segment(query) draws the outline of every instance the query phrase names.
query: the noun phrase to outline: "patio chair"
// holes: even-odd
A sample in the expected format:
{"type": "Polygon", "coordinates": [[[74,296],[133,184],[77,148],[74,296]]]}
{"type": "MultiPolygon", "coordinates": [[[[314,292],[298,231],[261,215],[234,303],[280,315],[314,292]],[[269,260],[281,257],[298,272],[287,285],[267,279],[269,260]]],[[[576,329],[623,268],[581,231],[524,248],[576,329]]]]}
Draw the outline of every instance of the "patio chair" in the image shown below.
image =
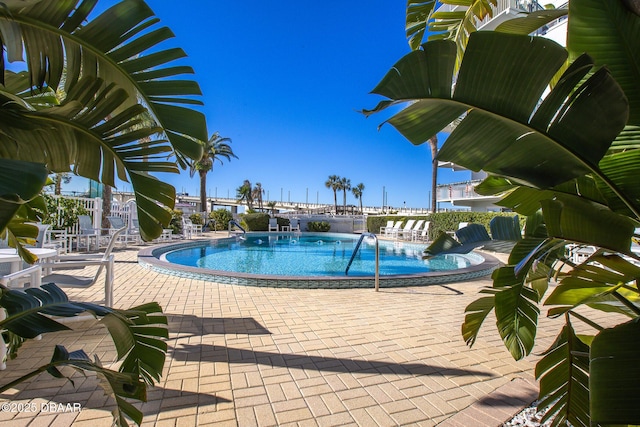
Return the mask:
{"type": "Polygon", "coordinates": [[[103,269],[106,269],[105,278],[105,306],[111,307],[113,304],[113,279],[114,257],[111,253],[120,235],[126,231],[126,226],[112,233],[108,244],[104,252],[94,257],[73,256],[65,257],[60,261],[52,263],[44,263],[38,264],[44,269],[48,268],[57,269],[64,269],[83,268],[89,266],[99,266],[93,277],[79,276],[55,273],[44,276],[41,280],[46,283],[52,282],[62,288],[66,287],[85,288],[92,286],[97,282],[103,269]]]}
{"type": "Polygon", "coordinates": [[[396,230],[393,236],[395,238],[397,238],[406,234],[410,234],[413,226],[416,221],[415,219],[409,219],[411,220],[407,220],[407,222],[403,228],[401,229],[396,230]]]}
{"type": "Polygon", "coordinates": [[[269,221],[268,230],[269,232],[273,231],[278,232],[279,230],[277,219],[278,218],[270,218],[269,221]]]}
{"type": "Polygon", "coordinates": [[[388,220],[386,226],[380,227],[380,231],[379,234],[386,234],[387,230],[389,230],[393,228],[394,221],[392,220],[388,220]]]}
{"type": "Polygon", "coordinates": [[[403,229],[401,233],[400,234],[400,238],[405,239],[411,239],[412,241],[414,232],[420,229],[425,220],[417,220],[413,226],[407,230],[408,229],[403,229]]]}
{"type": "Polygon", "coordinates": [[[386,236],[392,236],[397,235],[397,233],[401,226],[403,221],[401,219],[400,221],[396,221],[391,228],[386,228],[384,234],[386,236]]]}
{"type": "Polygon", "coordinates": [[[429,235],[430,221],[426,221],[423,226],[422,230],[420,230],[416,228],[414,228],[412,236],[412,240],[416,241],[420,240],[421,241],[428,241],[429,239],[429,235]]]}
{"type": "Polygon", "coordinates": [[[116,216],[110,216],[106,218],[110,224],[109,234],[112,235],[116,231],[123,228],[126,230],[120,236],[119,241],[123,243],[126,248],[129,242],[136,243],[140,243],[140,235],[128,229],[127,225],[125,223],[123,218],[116,216]]]}
{"type": "Polygon", "coordinates": [[[291,232],[296,231],[300,232],[300,228],[299,219],[290,219],[290,230],[291,232]]]}
{"type": "Polygon", "coordinates": [[[182,220],[183,231],[183,235],[186,239],[190,239],[196,236],[202,235],[202,230],[201,226],[197,224],[193,224],[190,218],[185,218],[183,215],[182,220]]]}
{"type": "Polygon", "coordinates": [[[97,249],[100,245],[101,233],[102,230],[93,227],[93,223],[91,217],[87,215],[79,215],[78,218],[79,232],[76,236],[78,251],[80,247],[83,240],[86,241],[85,249],[89,252],[91,245],[92,238],[95,242],[95,246],[97,249]]]}

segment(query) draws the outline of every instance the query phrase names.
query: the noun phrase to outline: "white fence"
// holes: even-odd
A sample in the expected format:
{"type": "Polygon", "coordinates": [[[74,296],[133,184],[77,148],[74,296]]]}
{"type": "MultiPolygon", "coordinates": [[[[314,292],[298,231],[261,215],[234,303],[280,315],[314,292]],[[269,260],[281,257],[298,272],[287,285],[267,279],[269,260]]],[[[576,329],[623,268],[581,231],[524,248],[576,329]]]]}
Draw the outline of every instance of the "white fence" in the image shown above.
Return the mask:
{"type": "MultiPolygon", "coordinates": [[[[56,217],[62,222],[64,215],[64,208],[60,201],[61,199],[72,200],[84,208],[92,219],[92,224],[93,228],[98,229],[102,228],[101,220],[102,218],[102,198],[91,198],[64,196],[60,196],[52,195],[53,200],[56,201],[57,211],[56,217]]],[[[124,203],[112,202],[111,207],[111,216],[118,216],[124,219],[129,228],[133,228],[133,221],[137,219],[137,212],[135,199],[131,199],[124,203]]],[[[80,234],[79,224],[67,228],[67,232],[73,235],[80,234]]],[[[54,224],[54,228],[61,229],[63,224],[60,222],[59,224],[54,224]]]]}

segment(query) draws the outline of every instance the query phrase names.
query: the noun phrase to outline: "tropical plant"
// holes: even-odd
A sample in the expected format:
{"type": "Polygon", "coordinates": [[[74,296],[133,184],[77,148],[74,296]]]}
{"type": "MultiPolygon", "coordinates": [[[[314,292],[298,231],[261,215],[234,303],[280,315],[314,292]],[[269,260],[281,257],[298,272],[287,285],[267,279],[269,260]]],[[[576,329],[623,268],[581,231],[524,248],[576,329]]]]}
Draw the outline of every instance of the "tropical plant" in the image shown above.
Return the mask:
{"type": "Polygon", "coordinates": [[[146,304],[126,310],[118,310],[87,303],[69,301],[66,295],[56,285],[49,283],[37,288],[28,288],[23,291],[12,290],[0,284],[2,292],[0,303],[7,311],[7,317],[0,321],[0,328],[9,338],[8,356],[12,359],[17,356],[17,350],[25,339],[34,338],[41,334],[71,329],[55,319],[75,317],[86,311],[101,319],[101,323],[108,329],[116,347],[119,368],[115,370],[104,368],[97,359],[93,360],[82,350],[70,351],[60,345],[55,346],[51,362],[0,387],[0,394],[45,371],[58,378],[68,378],[73,384],[73,379],[58,368],[68,366],[82,371],[95,373],[101,380],[104,391],[116,404],[113,413],[116,425],[128,425],[126,417],[141,425],[143,413],[125,399],[146,401],[146,387],[159,380],[165,361],[167,345],[161,338],[168,338],[167,320],[157,303],[146,304]]]}
{"type": "Polygon", "coordinates": [[[41,221],[46,224],[51,224],[54,229],[71,229],[78,221],[78,215],[86,215],[89,213],[78,200],[71,199],[60,196],[56,197],[47,194],[43,194],[46,205],[46,212],[41,221]]]}
{"type": "Polygon", "coordinates": [[[267,205],[270,209],[272,213],[272,215],[274,215],[276,214],[276,210],[275,208],[277,203],[274,201],[269,201],[267,204],[267,205]]]}
{"type": "Polygon", "coordinates": [[[307,227],[308,231],[313,232],[328,232],[330,229],[330,225],[328,222],[324,221],[310,221],[307,223],[307,227]]]}
{"type": "MultiPolygon", "coordinates": [[[[141,0],[123,0],[89,21],[88,17],[96,2],[69,1],[65,2],[43,1],[3,1],[4,7],[0,9],[0,40],[8,62],[22,61],[25,54],[27,71],[17,73],[3,67],[0,95],[2,116],[10,119],[0,121],[0,141],[5,148],[1,154],[3,159],[28,161],[35,164],[20,169],[12,179],[22,180],[44,163],[51,174],[71,171],[77,174],[115,187],[116,173],[119,179],[131,182],[135,193],[142,236],[147,240],[158,237],[170,218],[165,207],[173,208],[175,197],[174,188],[154,178],[149,172],[179,172],[178,165],[185,166],[188,158],[200,159],[203,150],[198,140],[206,140],[206,124],[203,115],[189,106],[202,103],[193,97],[201,94],[197,82],[178,78],[193,71],[189,66],[172,66],[172,61],[186,56],[180,48],[164,48],[164,42],[174,36],[168,28],[156,26],[158,21],[149,7],[141,0]],[[148,110],[160,126],[131,130],[140,123],[139,116],[148,110]],[[137,141],[160,132],[169,140],[155,138],[146,144],[137,141]],[[58,103],[55,93],[60,86],[63,80],[65,98],[58,103]],[[167,161],[167,155],[176,155],[176,161],[167,161]]],[[[7,222],[0,222],[1,229],[7,222]]]]}
{"type": "Polygon", "coordinates": [[[209,218],[213,219],[215,223],[215,230],[224,230],[227,228],[227,224],[233,219],[233,215],[228,209],[221,208],[214,211],[209,214],[209,218]]]}
{"type": "Polygon", "coordinates": [[[351,188],[351,190],[355,198],[359,200],[360,209],[360,213],[363,213],[362,198],[363,192],[365,188],[364,184],[362,182],[351,188]]]}
{"type": "Polygon", "coordinates": [[[219,133],[215,132],[205,144],[203,154],[199,160],[192,162],[190,171],[192,178],[197,170],[200,178],[200,201],[202,210],[206,215],[207,208],[206,193],[206,179],[207,175],[213,168],[216,159],[222,164],[223,157],[228,161],[232,158],[238,158],[234,153],[229,143],[231,142],[230,138],[226,138],[220,137],[219,133]]]}
{"type": "Polygon", "coordinates": [[[340,186],[340,177],[336,175],[330,175],[325,183],[325,188],[329,188],[333,191],[334,197],[334,210],[337,215],[337,191],[339,190],[340,186]]]}
{"type": "Polygon", "coordinates": [[[343,214],[346,215],[346,198],[347,190],[348,192],[351,188],[351,183],[350,179],[344,177],[340,179],[338,189],[342,191],[343,191],[343,214]]]}
{"type": "Polygon", "coordinates": [[[242,185],[236,189],[236,196],[239,203],[247,203],[247,210],[249,211],[253,210],[253,189],[250,181],[245,179],[242,185]]]}
{"type": "MultiPolygon", "coordinates": [[[[640,424],[640,410],[635,402],[640,386],[635,370],[640,358],[634,345],[640,337],[640,290],[636,282],[640,277],[640,258],[630,249],[634,228],[640,223],[640,183],[635,176],[640,160],[640,44],[640,19],[620,1],[600,0],[571,0],[569,6],[568,51],[551,41],[537,37],[481,31],[471,34],[457,74],[456,69],[457,43],[446,40],[430,41],[400,60],[373,91],[386,97],[369,115],[401,102],[409,105],[386,120],[415,145],[423,143],[454,120],[461,119],[438,153],[439,160],[450,161],[472,170],[485,170],[491,175],[475,190],[482,194],[505,194],[500,204],[528,217],[524,239],[516,244],[509,257],[508,264],[493,273],[493,287],[481,291],[482,297],[467,307],[462,337],[472,346],[484,321],[493,310],[501,338],[515,359],[527,356],[534,347],[540,304],[549,308],[548,316],[563,316],[566,324],[535,370],[540,382],[540,407],[549,407],[545,420],[553,419],[553,425],[640,424]],[[592,320],[584,307],[627,316],[631,321],[606,329],[592,320]],[[596,246],[598,251],[581,263],[567,255],[567,248],[584,245],[596,246]],[[582,322],[595,329],[591,337],[575,333],[574,322],[582,322]],[[561,70],[560,79],[553,78],[561,70]]],[[[498,28],[502,31],[528,33],[526,26],[510,25],[498,28]]]]}

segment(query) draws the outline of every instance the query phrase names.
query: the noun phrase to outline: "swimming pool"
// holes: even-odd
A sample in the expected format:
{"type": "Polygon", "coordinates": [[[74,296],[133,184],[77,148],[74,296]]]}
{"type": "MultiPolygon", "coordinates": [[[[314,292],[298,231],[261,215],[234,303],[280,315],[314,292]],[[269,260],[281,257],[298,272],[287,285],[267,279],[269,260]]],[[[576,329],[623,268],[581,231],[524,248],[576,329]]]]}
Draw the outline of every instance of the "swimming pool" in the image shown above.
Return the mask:
{"type": "MultiPolygon", "coordinates": [[[[156,246],[140,252],[138,261],[144,266],[168,274],[226,283],[257,286],[316,288],[373,287],[375,264],[375,254],[373,241],[365,238],[346,276],[345,270],[360,235],[329,233],[249,233],[242,237],[234,237],[215,240],[202,240],[156,246]]],[[[448,255],[422,261],[422,253],[426,245],[403,242],[380,241],[380,287],[410,286],[466,280],[489,275],[498,264],[494,257],[474,253],[463,255],[448,255]]]]}

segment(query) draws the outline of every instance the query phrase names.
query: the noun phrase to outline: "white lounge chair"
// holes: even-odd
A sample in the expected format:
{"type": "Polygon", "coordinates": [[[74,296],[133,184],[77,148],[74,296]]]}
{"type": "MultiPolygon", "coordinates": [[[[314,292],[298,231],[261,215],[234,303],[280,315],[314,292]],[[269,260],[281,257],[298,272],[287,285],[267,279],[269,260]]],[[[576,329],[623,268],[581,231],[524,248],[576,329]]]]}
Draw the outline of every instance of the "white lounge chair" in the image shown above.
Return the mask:
{"type": "Polygon", "coordinates": [[[290,230],[291,232],[296,231],[300,232],[300,228],[299,219],[290,219],[290,230]]]}
{"type": "Polygon", "coordinates": [[[269,221],[268,230],[269,232],[273,231],[278,232],[279,230],[278,224],[277,222],[277,218],[270,218],[269,221]]]}
{"type": "Polygon", "coordinates": [[[400,221],[396,221],[391,228],[386,228],[385,231],[384,235],[387,236],[392,236],[397,235],[397,233],[400,228],[403,221],[401,219],[400,221]]]}
{"type": "Polygon", "coordinates": [[[395,238],[402,237],[406,235],[411,235],[411,231],[413,226],[416,221],[415,219],[409,219],[403,228],[398,230],[393,237],[395,238]]]}
{"type": "Polygon", "coordinates": [[[394,221],[392,220],[388,220],[386,226],[380,227],[380,231],[379,234],[383,234],[383,235],[387,233],[387,230],[391,230],[393,227],[394,221]]]}
{"type": "Polygon", "coordinates": [[[428,241],[429,239],[429,233],[430,221],[426,221],[423,226],[422,230],[417,230],[419,229],[414,228],[412,236],[412,240],[416,241],[420,240],[421,241],[428,241]]]}
{"type": "Polygon", "coordinates": [[[125,248],[129,242],[134,243],[140,243],[141,239],[140,234],[128,229],[128,227],[125,223],[123,218],[116,216],[109,216],[107,218],[110,224],[110,228],[109,233],[112,235],[116,231],[124,228],[125,230],[120,236],[119,241],[123,243],[125,248]]]}
{"type": "Polygon", "coordinates": [[[403,230],[400,237],[403,239],[413,240],[413,236],[415,231],[420,230],[425,220],[417,220],[414,225],[410,230],[406,231],[403,230]]]}
{"type": "Polygon", "coordinates": [[[94,285],[97,281],[103,269],[106,269],[105,278],[105,306],[111,307],[113,304],[113,279],[114,257],[111,253],[119,236],[125,232],[126,228],[121,228],[111,235],[110,240],[104,253],[89,257],[81,256],[73,257],[75,256],[62,257],[62,261],[51,263],[44,263],[38,264],[44,269],[48,268],[57,269],[66,269],[83,268],[89,266],[99,266],[93,277],[79,276],[55,273],[44,276],[41,280],[45,283],[52,282],[62,288],[67,287],[86,288],[94,285]]]}

